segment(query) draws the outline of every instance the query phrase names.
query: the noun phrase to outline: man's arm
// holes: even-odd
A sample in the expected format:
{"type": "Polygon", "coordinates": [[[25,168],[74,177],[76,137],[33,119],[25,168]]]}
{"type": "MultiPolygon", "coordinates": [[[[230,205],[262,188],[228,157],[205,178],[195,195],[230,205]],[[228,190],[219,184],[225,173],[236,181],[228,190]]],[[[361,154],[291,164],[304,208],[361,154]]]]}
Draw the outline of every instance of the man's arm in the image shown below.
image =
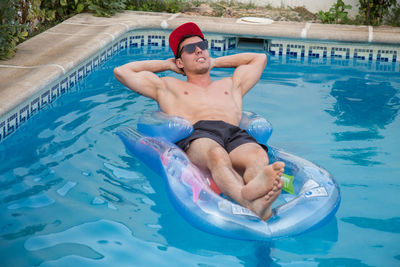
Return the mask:
{"type": "Polygon", "coordinates": [[[242,54],[231,55],[218,58],[214,59],[212,66],[214,68],[236,68],[233,75],[233,82],[236,87],[240,89],[243,96],[258,82],[264,70],[267,63],[267,57],[265,54],[251,53],[240,53],[242,54]]]}
{"type": "Polygon", "coordinates": [[[170,59],[166,60],[151,60],[131,62],[121,66],[114,69],[114,74],[117,79],[123,84],[132,90],[140,94],[158,101],[158,91],[163,88],[164,88],[164,84],[161,78],[154,73],[160,72],[168,70],[172,70],[178,73],[182,73],[175,63],[175,59],[170,59]]]}

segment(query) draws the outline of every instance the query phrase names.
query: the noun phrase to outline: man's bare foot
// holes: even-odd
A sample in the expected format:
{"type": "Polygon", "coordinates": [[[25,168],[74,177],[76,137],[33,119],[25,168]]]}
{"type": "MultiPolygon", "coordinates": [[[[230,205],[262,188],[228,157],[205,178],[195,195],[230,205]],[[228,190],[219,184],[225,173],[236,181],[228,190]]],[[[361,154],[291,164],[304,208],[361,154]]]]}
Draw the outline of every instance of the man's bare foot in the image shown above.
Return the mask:
{"type": "Polygon", "coordinates": [[[250,209],[258,215],[261,219],[266,220],[267,220],[271,217],[272,213],[272,206],[273,202],[277,199],[281,192],[282,186],[283,188],[283,181],[279,178],[277,183],[272,190],[271,190],[264,196],[251,202],[249,205],[249,209],[250,209]]]}
{"type": "Polygon", "coordinates": [[[276,186],[280,179],[283,173],[284,166],[284,162],[276,162],[267,166],[255,177],[248,183],[242,188],[241,193],[243,198],[248,201],[252,201],[266,195],[276,186]]]}

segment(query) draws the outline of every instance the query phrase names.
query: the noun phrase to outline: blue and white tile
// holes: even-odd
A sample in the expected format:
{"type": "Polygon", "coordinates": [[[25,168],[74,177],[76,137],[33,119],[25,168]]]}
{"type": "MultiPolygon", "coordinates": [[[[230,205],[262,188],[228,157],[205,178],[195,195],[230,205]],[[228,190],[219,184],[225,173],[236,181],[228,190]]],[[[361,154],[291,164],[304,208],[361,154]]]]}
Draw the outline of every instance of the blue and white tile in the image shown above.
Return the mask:
{"type": "Polygon", "coordinates": [[[161,35],[157,35],[153,34],[155,35],[149,35],[147,38],[147,45],[151,47],[163,48],[166,47],[166,37],[161,35]]]}
{"type": "Polygon", "coordinates": [[[383,62],[394,63],[398,61],[398,54],[396,50],[383,49],[379,49],[377,50],[376,61],[383,62]]]}
{"type": "Polygon", "coordinates": [[[286,43],[286,53],[285,51],[286,56],[288,56],[292,58],[300,59],[305,57],[305,44],[292,44],[288,43],[287,45],[286,43]]]}
{"type": "Polygon", "coordinates": [[[350,47],[340,47],[332,46],[330,49],[330,57],[332,58],[345,60],[346,59],[350,59],[351,54],[351,50],[350,47]]]}
{"type": "Polygon", "coordinates": [[[354,50],[353,59],[359,62],[372,62],[374,58],[374,53],[373,49],[367,48],[355,48],[354,50]]]}
{"type": "Polygon", "coordinates": [[[126,49],[128,46],[128,37],[126,37],[122,38],[119,42],[119,48],[117,49],[121,50],[126,49]]]}
{"type": "Polygon", "coordinates": [[[27,104],[19,110],[19,120],[20,124],[22,124],[26,122],[30,117],[30,108],[29,104],[27,104]]]}
{"type": "Polygon", "coordinates": [[[317,58],[321,59],[323,58],[327,58],[328,54],[328,48],[327,46],[319,45],[309,45],[307,50],[308,50],[307,56],[313,58],[317,58]]]}
{"type": "Polygon", "coordinates": [[[60,83],[60,95],[61,95],[67,92],[69,87],[68,84],[69,84],[68,81],[68,76],[66,76],[60,83]]]}
{"type": "Polygon", "coordinates": [[[0,142],[4,140],[7,137],[5,136],[6,130],[6,121],[2,119],[1,121],[0,119],[0,142]]]}
{"type": "Polygon", "coordinates": [[[129,46],[135,48],[142,48],[145,44],[145,36],[143,35],[134,35],[129,37],[129,46]]]}
{"type": "Polygon", "coordinates": [[[269,47],[269,51],[272,56],[280,56],[284,55],[284,47],[283,49],[284,45],[283,43],[276,43],[272,41],[269,47]]]}

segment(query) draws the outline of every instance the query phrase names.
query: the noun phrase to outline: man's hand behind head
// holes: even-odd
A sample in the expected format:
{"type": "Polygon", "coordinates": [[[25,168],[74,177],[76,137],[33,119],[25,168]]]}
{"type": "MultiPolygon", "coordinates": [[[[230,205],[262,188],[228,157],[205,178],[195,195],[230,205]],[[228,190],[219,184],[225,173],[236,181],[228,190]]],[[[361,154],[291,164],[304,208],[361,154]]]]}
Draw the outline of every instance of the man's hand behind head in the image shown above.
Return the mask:
{"type": "Polygon", "coordinates": [[[171,58],[166,60],[170,66],[170,70],[182,75],[186,76],[183,70],[179,68],[176,64],[176,60],[175,58],[171,58]]]}

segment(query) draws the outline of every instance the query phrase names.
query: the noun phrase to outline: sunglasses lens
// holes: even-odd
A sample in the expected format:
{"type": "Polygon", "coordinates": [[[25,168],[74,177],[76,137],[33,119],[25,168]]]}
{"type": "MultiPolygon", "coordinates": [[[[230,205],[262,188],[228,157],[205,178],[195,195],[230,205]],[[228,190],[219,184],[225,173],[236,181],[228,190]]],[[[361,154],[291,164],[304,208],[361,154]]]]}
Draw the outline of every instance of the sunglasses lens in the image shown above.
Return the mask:
{"type": "Polygon", "coordinates": [[[202,50],[207,50],[208,48],[208,42],[207,40],[203,40],[203,41],[196,43],[190,44],[186,44],[188,45],[183,46],[179,54],[184,50],[188,53],[190,54],[195,52],[196,48],[196,46],[200,48],[202,50]]]}
{"type": "Polygon", "coordinates": [[[190,54],[194,52],[195,52],[196,48],[196,45],[198,44],[189,44],[184,47],[184,48],[186,52],[190,54]]]}
{"type": "Polygon", "coordinates": [[[208,47],[208,42],[209,41],[205,40],[201,42],[200,42],[197,44],[200,49],[202,50],[206,50],[208,47]]]}

